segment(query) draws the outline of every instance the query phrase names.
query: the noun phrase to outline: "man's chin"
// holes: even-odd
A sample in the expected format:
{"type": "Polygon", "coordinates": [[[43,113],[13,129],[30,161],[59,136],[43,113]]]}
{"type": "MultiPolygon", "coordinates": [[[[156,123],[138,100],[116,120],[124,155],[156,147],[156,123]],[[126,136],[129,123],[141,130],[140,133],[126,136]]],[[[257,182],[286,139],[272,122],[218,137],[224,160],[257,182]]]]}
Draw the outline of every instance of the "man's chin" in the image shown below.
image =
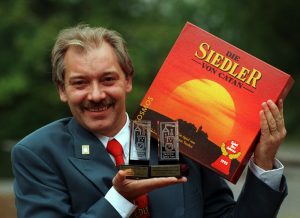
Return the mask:
{"type": "Polygon", "coordinates": [[[112,126],[108,121],[102,120],[97,120],[97,121],[86,123],[85,125],[87,129],[97,135],[100,135],[107,136],[107,135],[112,128],[112,126]]]}

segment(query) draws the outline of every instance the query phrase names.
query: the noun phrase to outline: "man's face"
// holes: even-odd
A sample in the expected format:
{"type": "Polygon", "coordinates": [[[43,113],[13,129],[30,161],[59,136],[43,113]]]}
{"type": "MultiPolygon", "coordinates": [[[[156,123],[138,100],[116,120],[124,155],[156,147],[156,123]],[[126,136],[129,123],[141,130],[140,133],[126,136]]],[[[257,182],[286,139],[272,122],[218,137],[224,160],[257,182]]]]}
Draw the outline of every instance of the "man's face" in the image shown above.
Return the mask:
{"type": "Polygon", "coordinates": [[[59,88],[60,99],[68,104],[73,115],[82,126],[97,135],[113,136],[120,131],[126,121],[126,113],[125,102],[126,94],[132,90],[132,78],[130,77],[126,78],[119,64],[113,49],[105,40],[98,48],[94,48],[83,53],[78,47],[70,47],[67,51],[64,58],[65,71],[64,79],[65,83],[64,87],[59,88]]]}

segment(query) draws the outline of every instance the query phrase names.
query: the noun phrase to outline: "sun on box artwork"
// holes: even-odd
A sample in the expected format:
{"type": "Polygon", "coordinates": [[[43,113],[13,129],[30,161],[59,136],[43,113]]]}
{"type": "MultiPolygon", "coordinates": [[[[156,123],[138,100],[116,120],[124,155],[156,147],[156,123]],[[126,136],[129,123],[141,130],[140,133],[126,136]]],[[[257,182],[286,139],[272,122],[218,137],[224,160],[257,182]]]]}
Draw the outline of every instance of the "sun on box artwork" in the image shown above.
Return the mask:
{"type": "Polygon", "coordinates": [[[137,120],[152,120],[152,135],[157,138],[156,125],[157,121],[167,121],[178,120],[179,124],[180,152],[203,165],[213,170],[231,182],[236,183],[251,155],[260,133],[259,113],[262,102],[271,99],[276,102],[281,98],[285,98],[293,83],[293,79],[287,74],[258,59],[192,24],[187,22],[141,103],[134,117],[137,120]]]}

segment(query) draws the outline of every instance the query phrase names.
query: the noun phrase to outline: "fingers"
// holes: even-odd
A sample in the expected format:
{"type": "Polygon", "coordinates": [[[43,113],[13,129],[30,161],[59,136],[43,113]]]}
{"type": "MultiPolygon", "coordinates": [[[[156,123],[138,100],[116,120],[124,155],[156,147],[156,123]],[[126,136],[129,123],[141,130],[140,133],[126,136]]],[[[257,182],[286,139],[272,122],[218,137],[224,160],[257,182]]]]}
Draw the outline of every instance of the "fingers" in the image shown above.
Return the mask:
{"type": "Polygon", "coordinates": [[[276,104],[273,101],[269,100],[267,102],[268,105],[275,121],[276,125],[276,128],[280,133],[284,127],[283,110],[283,103],[281,98],[280,100],[277,108],[276,104]]]}
{"type": "MultiPolygon", "coordinates": [[[[273,113],[276,113],[274,108],[271,109],[271,107],[273,107],[272,101],[268,100],[267,102],[263,102],[262,105],[262,106],[266,120],[267,120],[267,124],[269,131],[270,134],[272,135],[276,133],[277,129],[277,125],[275,120],[274,117],[273,113]]],[[[277,108],[275,104],[278,114],[277,115],[279,114],[278,108],[277,108]]]]}
{"type": "MultiPolygon", "coordinates": [[[[285,128],[284,118],[283,109],[283,101],[281,98],[278,103],[278,107],[281,117],[281,123],[284,128],[285,128]]],[[[280,120],[279,121],[280,123],[280,120]]]]}
{"type": "Polygon", "coordinates": [[[269,134],[274,135],[280,133],[286,134],[285,133],[285,127],[283,113],[283,102],[281,98],[278,103],[278,108],[277,105],[271,100],[266,101],[268,102],[263,102],[262,105],[262,111],[260,111],[260,120],[261,130],[262,134],[267,135],[269,134]]]}
{"type": "Polygon", "coordinates": [[[267,119],[266,118],[265,114],[263,110],[262,109],[259,113],[260,118],[260,122],[261,132],[262,136],[266,136],[270,135],[270,133],[267,119]]]}
{"type": "Polygon", "coordinates": [[[178,178],[174,177],[161,177],[157,178],[153,178],[144,180],[142,185],[144,186],[148,186],[150,189],[154,189],[159,188],[170,185],[179,183],[183,183],[187,181],[187,178],[185,177],[178,178]]]}
{"type": "Polygon", "coordinates": [[[144,189],[148,192],[154,189],[155,189],[179,183],[183,183],[187,181],[186,177],[177,178],[175,177],[157,177],[159,178],[154,178],[138,180],[134,180],[134,185],[136,189],[144,189]]]}

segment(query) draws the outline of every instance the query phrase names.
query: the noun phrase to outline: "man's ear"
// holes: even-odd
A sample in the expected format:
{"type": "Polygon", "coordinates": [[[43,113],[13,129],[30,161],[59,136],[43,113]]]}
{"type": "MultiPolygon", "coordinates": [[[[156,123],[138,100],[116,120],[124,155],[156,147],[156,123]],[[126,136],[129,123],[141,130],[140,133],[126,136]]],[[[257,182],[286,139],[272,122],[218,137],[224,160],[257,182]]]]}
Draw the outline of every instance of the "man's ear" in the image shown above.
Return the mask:
{"type": "Polygon", "coordinates": [[[131,92],[132,88],[132,76],[127,76],[126,79],[126,93],[127,93],[131,92]]]}
{"type": "Polygon", "coordinates": [[[60,95],[60,100],[65,103],[67,102],[67,96],[65,90],[65,86],[62,84],[60,84],[56,87],[58,87],[59,97],[60,95]]]}

